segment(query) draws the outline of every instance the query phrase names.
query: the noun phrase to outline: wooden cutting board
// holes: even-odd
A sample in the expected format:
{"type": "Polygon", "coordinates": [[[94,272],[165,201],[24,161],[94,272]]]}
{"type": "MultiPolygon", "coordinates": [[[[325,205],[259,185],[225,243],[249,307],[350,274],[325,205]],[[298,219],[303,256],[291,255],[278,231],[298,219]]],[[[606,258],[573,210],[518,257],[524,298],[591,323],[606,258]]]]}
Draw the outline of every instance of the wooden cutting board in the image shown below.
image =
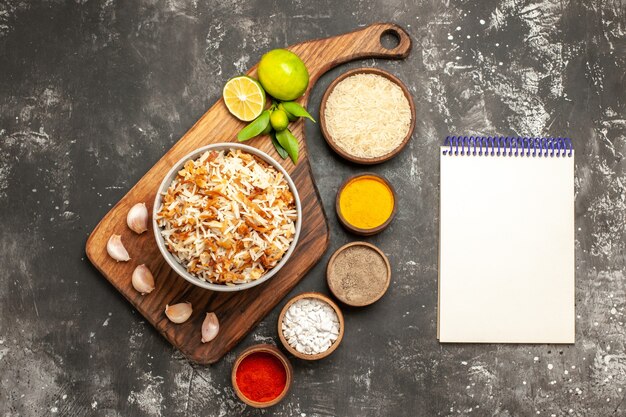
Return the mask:
{"type": "MultiPolygon", "coordinates": [[[[276,153],[268,137],[255,138],[246,143],[263,150],[282,163],[293,179],[300,195],[303,209],[302,231],[296,248],[289,261],[278,274],[265,283],[251,289],[230,293],[213,292],[192,285],[174,273],[161,256],[151,230],[140,235],[135,234],[126,227],[126,216],[129,208],[139,202],[145,202],[150,213],[158,186],[172,165],[189,152],[209,143],[236,141],[236,133],[245,125],[230,115],[221,98],[193,126],[140,180],[111,210],[91,233],[86,245],[86,253],[91,262],[104,276],[161,334],[190,360],[202,364],[214,363],[236,345],[263,317],[267,315],[321,257],[328,246],[329,232],[327,221],[311,171],[304,135],[304,121],[300,120],[289,127],[300,142],[300,160],[295,167],[289,159],[283,161],[276,153]],[[131,287],[131,277],[134,267],[146,263],[155,276],[156,290],[143,297],[131,287]],[[193,306],[193,316],[184,324],[172,324],[164,314],[165,305],[189,300],[193,306]],[[111,234],[120,234],[131,257],[129,262],[116,263],[106,252],[106,244],[111,234]],[[201,344],[200,328],[206,312],[216,312],[220,322],[220,334],[212,342],[201,344]]],[[[305,94],[299,101],[305,106],[311,89],[322,74],[340,64],[360,58],[379,58],[398,59],[406,57],[410,53],[411,42],[407,33],[396,24],[378,23],[353,32],[333,37],[299,43],[288,48],[301,57],[310,72],[310,83],[305,94]],[[381,43],[382,34],[392,34],[400,41],[394,49],[386,49],[381,43]]],[[[254,76],[256,66],[247,73],[254,76]]]]}

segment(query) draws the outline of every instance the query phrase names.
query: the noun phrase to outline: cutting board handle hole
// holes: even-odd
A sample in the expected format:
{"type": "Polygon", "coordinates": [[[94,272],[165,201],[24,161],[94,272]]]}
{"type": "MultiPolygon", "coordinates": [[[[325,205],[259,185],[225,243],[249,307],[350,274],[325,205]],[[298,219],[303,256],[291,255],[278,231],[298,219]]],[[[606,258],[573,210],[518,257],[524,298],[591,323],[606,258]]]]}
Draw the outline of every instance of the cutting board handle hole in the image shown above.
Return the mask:
{"type": "Polygon", "coordinates": [[[388,29],[381,33],[380,42],[383,48],[388,50],[392,50],[396,48],[400,43],[401,38],[399,33],[394,29],[388,29]]]}

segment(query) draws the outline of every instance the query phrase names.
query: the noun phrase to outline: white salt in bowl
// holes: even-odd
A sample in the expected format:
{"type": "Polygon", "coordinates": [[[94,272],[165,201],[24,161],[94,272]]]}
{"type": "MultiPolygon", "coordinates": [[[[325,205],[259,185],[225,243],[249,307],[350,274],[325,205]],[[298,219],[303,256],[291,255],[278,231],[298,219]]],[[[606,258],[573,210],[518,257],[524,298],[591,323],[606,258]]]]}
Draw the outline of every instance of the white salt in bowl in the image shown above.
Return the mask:
{"type": "Polygon", "coordinates": [[[266,153],[256,148],[246,145],[235,143],[217,143],[199,148],[180,159],[169,171],[158,188],[153,206],[152,219],[153,230],[157,245],[162,255],[170,267],[180,276],[192,284],[209,290],[221,292],[233,292],[240,291],[254,287],[267,281],[278,273],[287,262],[292,254],[297,244],[301,229],[302,221],[302,211],[301,202],[295,184],[288,173],[281,164],[266,153]],[[246,283],[230,285],[220,284],[205,281],[187,271],[167,248],[159,226],[155,219],[162,202],[162,198],[173,180],[187,161],[197,159],[207,151],[221,151],[236,149],[255,155],[269,164],[283,175],[293,195],[296,207],[297,216],[294,237],[288,249],[276,266],[257,279],[246,283]]]}
{"type": "Polygon", "coordinates": [[[344,333],[344,318],[339,306],[328,297],[323,294],[315,292],[305,292],[294,297],[289,300],[282,309],[278,319],[278,334],[281,341],[286,350],[294,356],[301,359],[310,361],[314,360],[318,360],[326,357],[333,353],[338,347],[342,340],[344,333]],[[286,314],[290,307],[296,302],[303,299],[315,299],[320,300],[330,306],[334,311],[337,316],[339,324],[339,334],[337,338],[326,351],[316,354],[307,354],[300,352],[289,344],[283,333],[282,326],[286,314]]]}

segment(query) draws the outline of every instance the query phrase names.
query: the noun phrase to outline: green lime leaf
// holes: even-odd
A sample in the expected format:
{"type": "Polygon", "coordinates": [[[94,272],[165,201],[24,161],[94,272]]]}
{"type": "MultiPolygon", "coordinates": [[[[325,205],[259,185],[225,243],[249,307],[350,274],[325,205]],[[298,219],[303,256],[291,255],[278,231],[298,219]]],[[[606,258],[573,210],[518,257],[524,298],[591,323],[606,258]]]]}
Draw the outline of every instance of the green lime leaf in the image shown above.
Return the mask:
{"type": "Polygon", "coordinates": [[[267,127],[262,131],[260,135],[266,135],[273,131],[273,129],[271,125],[271,123],[268,123],[267,127]]]}
{"type": "Polygon", "coordinates": [[[280,144],[277,140],[274,132],[271,136],[272,143],[274,146],[277,152],[281,157],[282,159],[286,159],[289,156],[287,152],[280,144]]]}
{"type": "Polygon", "coordinates": [[[298,118],[297,116],[293,115],[287,111],[284,107],[283,103],[278,104],[278,108],[286,113],[289,121],[290,122],[296,121],[298,118]]]}
{"type": "Polygon", "coordinates": [[[296,137],[291,133],[289,129],[285,129],[276,133],[276,138],[278,142],[286,151],[290,157],[294,164],[296,164],[298,160],[299,145],[296,137]]]}
{"type": "Polygon", "coordinates": [[[267,110],[265,110],[253,121],[241,130],[237,135],[237,139],[241,142],[246,141],[257,136],[263,132],[267,127],[270,121],[270,112],[267,110]]]}
{"type": "Polygon", "coordinates": [[[282,104],[284,109],[290,114],[299,117],[305,117],[309,119],[314,122],[316,122],[314,118],[306,111],[306,109],[299,104],[295,102],[283,102],[282,104]]]}

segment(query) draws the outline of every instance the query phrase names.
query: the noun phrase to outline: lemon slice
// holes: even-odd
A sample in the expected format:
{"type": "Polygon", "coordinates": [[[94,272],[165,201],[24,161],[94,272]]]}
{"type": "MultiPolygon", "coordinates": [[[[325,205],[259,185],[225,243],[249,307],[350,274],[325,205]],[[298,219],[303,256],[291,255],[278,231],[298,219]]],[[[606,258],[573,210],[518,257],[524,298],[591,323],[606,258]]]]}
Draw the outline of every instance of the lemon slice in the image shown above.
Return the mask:
{"type": "Polygon", "coordinates": [[[225,85],[223,91],[223,99],[230,113],[240,120],[248,122],[253,120],[259,116],[263,111],[265,107],[265,93],[260,83],[248,76],[238,76],[229,80],[225,85]]]}

